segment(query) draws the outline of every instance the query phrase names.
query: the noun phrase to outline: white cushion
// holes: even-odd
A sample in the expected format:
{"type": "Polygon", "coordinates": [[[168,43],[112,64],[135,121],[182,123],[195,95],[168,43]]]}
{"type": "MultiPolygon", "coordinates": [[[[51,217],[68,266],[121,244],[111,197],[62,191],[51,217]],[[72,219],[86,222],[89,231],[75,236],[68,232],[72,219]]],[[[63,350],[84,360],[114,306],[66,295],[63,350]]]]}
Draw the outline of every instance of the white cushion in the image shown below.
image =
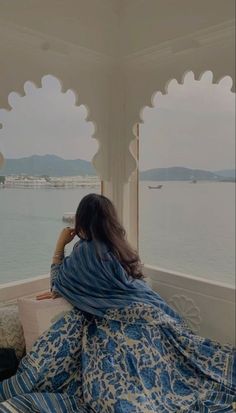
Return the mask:
{"type": "Polygon", "coordinates": [[[8,304],[0,306],[0,348],[11,348],[15,349],[16,355],[18,358],[22,358],[25,348],[25,343],[23,331],[18,312],[18,308],[16,304],[8,304]]]}
{"type": "Polygon", "coordinates": [[[72,310],[72,306],[67,301],[62,298],[50,299],[42,300],[38,300],[37,301],[35,297],[19,298],[18,300],[19,314],[21,322],[23,327],[27,352],[31,349],[34,343],[41,334],[50,328],[51,325],[60,318],[68,311],[72,310]]]}

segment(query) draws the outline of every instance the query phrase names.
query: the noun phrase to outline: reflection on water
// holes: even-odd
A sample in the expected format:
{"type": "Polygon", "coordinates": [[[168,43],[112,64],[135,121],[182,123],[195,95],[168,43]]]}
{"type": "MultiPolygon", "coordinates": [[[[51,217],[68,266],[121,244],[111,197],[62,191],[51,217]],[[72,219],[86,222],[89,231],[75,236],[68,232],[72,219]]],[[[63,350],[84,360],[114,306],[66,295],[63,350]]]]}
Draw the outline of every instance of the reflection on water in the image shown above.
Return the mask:
{"type": "MultiPolygon", "coordinates": [[[[201,182],[192,185],[187,182],[164,182],[162,189],[150,190],[148,186],[156,183],[140,182],[140,252],[143,262],[165,268],[233,284],[235,271],[235,225],[234,206],[235,202],[234,183],[201,182]]],[[[50,267],[51,258],[58,233],[66,225],[62,221],[63,213],[75,211],[81,198],[91,191],[89,188],[53,189],[0,189],[0,282],[12,281],[47,273],[50,267]]]]}
{"type": "Polygon", "coordinates": [[[163,182],[162,189],[152,190],[148,188],[149,182],[142,182],[140,186],[140,252],[144,262],[164,268],[198,276],[234,284],[235,270],[235,187],[233,183],[206,182],[199,182],[193,185],[188,182],[163,182]]]}

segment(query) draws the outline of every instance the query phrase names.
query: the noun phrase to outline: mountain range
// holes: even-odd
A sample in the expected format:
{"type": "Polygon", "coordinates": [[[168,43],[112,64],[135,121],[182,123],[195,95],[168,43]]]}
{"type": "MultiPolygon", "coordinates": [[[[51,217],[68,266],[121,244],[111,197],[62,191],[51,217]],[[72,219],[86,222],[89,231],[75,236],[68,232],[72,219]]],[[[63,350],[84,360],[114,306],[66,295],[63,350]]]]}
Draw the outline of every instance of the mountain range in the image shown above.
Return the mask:
{"type": "Polygon", "coordinates": [[[208,180],[212,181],[219,180],[235,180],[235,170],[228,170],[210,171],[198,169],[192,169],[184,167],[170,167],[168,168],[159,168],[151,169],[144,171],[140,172],[140,179],[146,181],[178,181],[201,180],[208,180]]]}
{"type": "Polygon", "coordinates": [[[55,155],[31,155],[33,156],[16,159],[6,159],[5,163],[3,167],[0,171],[0,175],[17,175],[24,174],[34,176],[40,176],[44,175],[51,176],[58,176],[56,177],[65,176],[90,175],[96,175],[96,172],[91,162],[84,160],[80,159],[72,160],[66,160],[59,157],[55,155]]]}
{"type": "MultiPolygon", "coordinates": [[[[72,160],[66,160],[55,155],[31,155],[33,156],[16,159],[7,159],[3,167],[0,171],[0,175],[19,175],[23,174],[33,176],[40,176],[44,175],[51,176],[59,176],[96,175],[96,171],[90,161],[80,159],[72,160]]],[[[235,169],[229,169],[213,171],[214,172],[200,169],[194,169],[177,166],[179,167],[159,168],[151,169],[140,172],[140,179],[146,181],[175,181],[179,180],[183,181],[196,180],[226,180],[235,181],[235,169]]]]}

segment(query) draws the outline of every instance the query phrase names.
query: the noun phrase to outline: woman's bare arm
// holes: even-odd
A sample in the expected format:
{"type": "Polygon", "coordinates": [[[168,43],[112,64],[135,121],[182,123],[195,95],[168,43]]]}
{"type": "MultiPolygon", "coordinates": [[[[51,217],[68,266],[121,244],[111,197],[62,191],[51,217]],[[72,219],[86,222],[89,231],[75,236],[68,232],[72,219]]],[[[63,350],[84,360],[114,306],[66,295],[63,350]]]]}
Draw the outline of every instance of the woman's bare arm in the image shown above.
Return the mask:
{"type": "MultiPolygon", "coordinates": [[[[54,253],[52,259],[52,264],[56,265],[61,264],[64,258],[64,250],[66,245],[72,241],[76,234],[73,228],[67,227],[62,230],[57,241],[54,253]]],[[[51,291],[52,292],[45,292],[37,295],[36,298],[37,300],[41,300],[45,299],[56,298],[60,296],[55,292],[51,291]]],[[[53,266],[51,269],[51,285],[53,281],[54,280],[52,279],[56,277],[52,277],[52,272],[53,266]]]]}

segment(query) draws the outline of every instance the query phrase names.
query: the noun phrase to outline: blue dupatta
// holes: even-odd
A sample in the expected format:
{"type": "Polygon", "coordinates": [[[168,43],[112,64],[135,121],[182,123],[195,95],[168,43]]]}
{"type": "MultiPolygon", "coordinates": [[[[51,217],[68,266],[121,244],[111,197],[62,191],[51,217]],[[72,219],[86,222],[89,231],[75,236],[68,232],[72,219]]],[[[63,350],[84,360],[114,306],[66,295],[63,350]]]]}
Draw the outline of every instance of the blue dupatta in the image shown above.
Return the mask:
{"type": "Polygon", "coordinates": [[[90,241],[80,240],[74,247],[72,252],[69,256],[65,258],[61,264],[53,264],[51,268],[51,284],[52,290],[57,292],[79,310],[98,316],[103,316],[108,309],[117,308],[123,308],[133,303],[142,303],[151,305],[161,308],[167,314],[178,320],[181,319],[176,312],[168,306],[158,294],[152,290],[150,286],[143,280],[139,280],[129,276],[113,253],[109,250],[105,244],[90,241]]]}
{"type": "Polygon", "coordinates": [[[39,411],[43,413],[111,413],[174,413],[178,412],[229,413],[234,411],[233,405],[236,400],[236,360],[234,350],[230,345],[223,346],[211,340],[202,338],[192,333],[178,315],[143,281],[130,278],[114,256],[104,245],[95,246],[93,242],[80,241],[75,246],[71,255],[63,260],[62,264],[52,266],[51,275],[52,288],[73,304],[74,308],[68,312],[37,340],[32,349],[21,362],[16,375],[0,383],[0,413],[39,411]],[[97,315],[89,318],[86,313],[97,315]]]}

